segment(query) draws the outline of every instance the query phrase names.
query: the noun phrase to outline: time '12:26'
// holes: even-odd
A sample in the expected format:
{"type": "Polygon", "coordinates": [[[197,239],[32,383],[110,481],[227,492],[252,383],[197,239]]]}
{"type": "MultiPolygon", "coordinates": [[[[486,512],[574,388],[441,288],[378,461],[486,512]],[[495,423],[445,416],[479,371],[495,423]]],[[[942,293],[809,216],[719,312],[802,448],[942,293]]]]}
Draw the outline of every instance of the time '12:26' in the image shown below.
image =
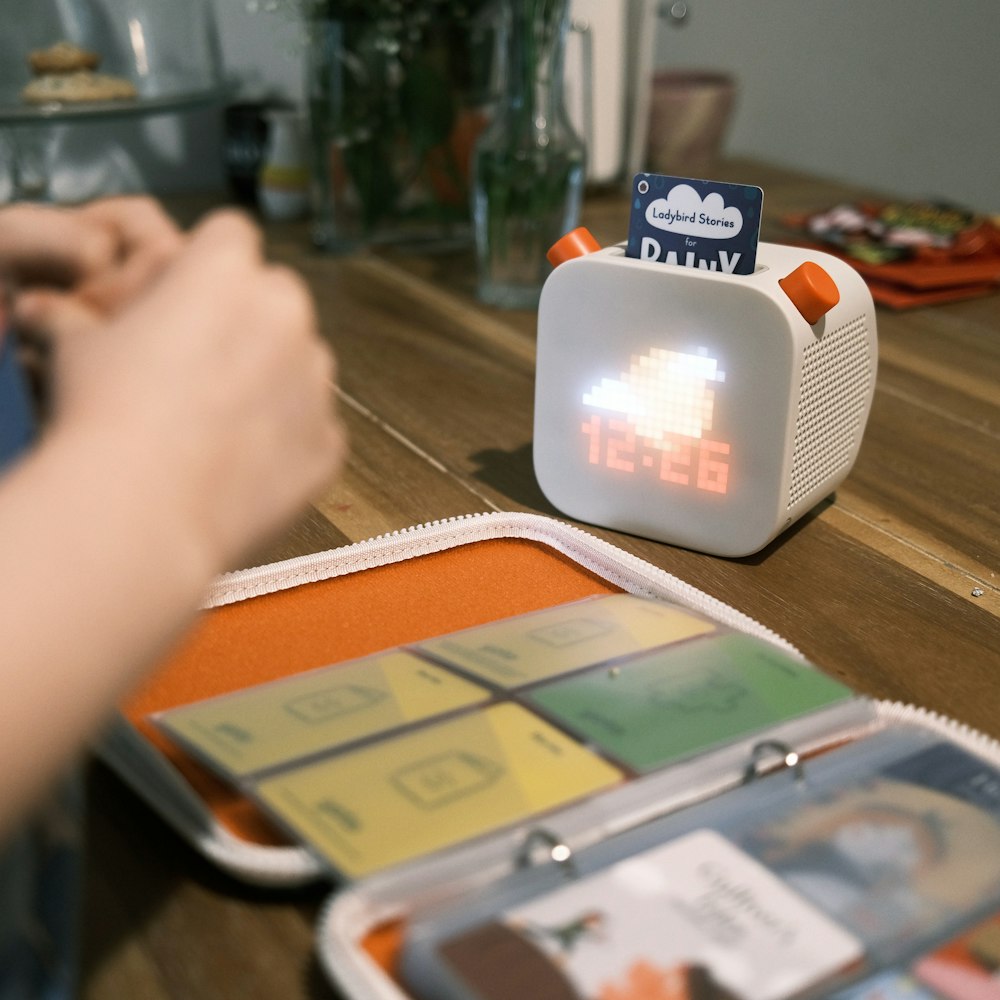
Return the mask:
{"type": "Polygon", "coordinates": [[[665,435],[663,439],[655,442],[636,433],[634,428],[627,420],[592,414],[582,424],[582,430],[589,440],[588,459],[590,464],[626,473],[634,473],[648,470],[662,481],[718,494],[728,492],[730,443],[676,434],[665,435]]]}

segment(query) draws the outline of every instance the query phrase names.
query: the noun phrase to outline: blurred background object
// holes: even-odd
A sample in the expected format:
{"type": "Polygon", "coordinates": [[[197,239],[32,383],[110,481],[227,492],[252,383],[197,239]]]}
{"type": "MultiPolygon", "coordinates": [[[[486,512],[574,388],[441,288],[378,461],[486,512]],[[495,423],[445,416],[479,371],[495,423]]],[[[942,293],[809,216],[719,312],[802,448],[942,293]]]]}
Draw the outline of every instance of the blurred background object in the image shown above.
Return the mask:
{"type": "Polygon", "coordinates": [[[293,221],[305,217],[309,207],[309,187],[310,181],[307,146],[307,126],[304,115],[295,109],[272,108],[264,112],[266,142],[258,174],[258,204],[265,218],[276,221],[293,221]]]}
{"type": "MultiPolygon", "coordinates": [[[[573,18],[593,24],[595,92],[592,183],[604,184],[635,171],[645,127],[641,104],[655,70],[710,69],[733,77],[740,95],[720,151],[723,157],[747,157],[846,181],[898,197],[945,198],[987,213],[1000,213],[996,163],[1000,162],[1000,134],[995,112],[1000,103],[1000,75],[993,73],[997,13],[995,0],[967,0],[960,4],[942,4],[937,0],[845,0],[816,6],[796,0],[772,0],[763,6],[739,0],[574,0],[573,18]],[[627,54],[620,55],[622,7],[626,8],[627,54]],[[616,52],[626,79],[615,75],[616,52]],[[624,150],[624,169],[617,168],[620,148],[624,150]],[[625,90],[626,112],[621,116],[621,90],[625,90]]],[[[169,115],[49,128],[58,137],[52,195],[61,198],[99,186],[157,191],[224,191],[223,120],[216,108],[187,108],[169,115]]],[[[177,19],[179,28],[200,22],[199,9],[213,14],[226,76],[238,82],[237,100],[281,100],[305,108],[305,31],[295,0],[207,0],[189,7],[187,0],[148,0],[148,11],[177,19]]],[[[81,8],[70,0],[1,0],[0,75],[9,104],[9,73],[28,73],[21,53],[10,54],[11,42],[30,23],[81,8]]],[[[582,132],[583,96],[574,82],[580,68],[582,38],[572,35],[569,41],[567,95],[571,115],[582,132]]],[[[9,195],[9,170],[0,172],[0,200],[9,195]]],[[[9,161],[10,127],[3,123],[3,158],[9,161]]],[[[92,0],[91,7],[111,8],[112,0],[92,0]]]]}
{"type": "Polygon", "coordinates": [[[403,6],[396,0],[327,0],[305,7],[307,94],[311,131],[315,242],[324,249],[342,253],[366,245],[389,243],[440,247],[471,241],[469,161],[473,144],[490,119],[499,83],[494,68],[497,45],[496,24],[502,5],[495,0],[411,0],[403,6]]]}
{"type": "Polygon", "coordinates": [[[570,120],[564,98],[565,49],[570,20],[570,0],[518,0],[503,7],[501,25],[503,43],[502,88],[491,123],[477,139],[473,153],[473,213],[478,271],[478,295],[486,303],[508,308],[534,308],[550,268],[545,255],[554,242],[577,225],[585,180],[586,144],[570,120]]]}
{"type": "Polygon", "coordinates": [[[291,105],[279,99],[269,98],[247,98],[234,101],[224,109],[223,157],[228,191],[234,201],[249,208],[255,208],[258,203],[259,176],[263,165],[268,143],[269,118],[272,112],[282,110],[293,110],[291,105]]]}
{"type": "Polygon", "coordinates": [[[650,99],[649,123],[645,165],[649,172],[695,178],[711,177],[716,171],[725,136],[732,114],[736,92],[735,80],[728,74],[694,70],[660,70],[653,78],[650,99]]]}
{"type": "Polygon", "coordinates": [[[212,0],[173,0],[168,4],[142,0],[34,0],[30,5],[0,0],[3,31],[0,35],[0,116],[7,168],[0,189],[4,197],[45,197],[73,203],[102,193],[147,189],[179,165],[199,165],[202,177],[209,162],[213,181],[220,176],[218,113],[226,90],[212,0]],[[168,148],[164,119],[174,127],[172,148],[168,148]],[[51,62],[55,56],[69,56],[69,63],[51,62]],[[40,98],[31,92],[42,84],[46,89],[40,98]],[[199,111],[211,117],[198,119],[199,111]]]}
{"type": "Polygon", "coordinates": [[[657,4],[648,0],[572,0],[570,10],[572,31],[568,39],[565,66],[567,107],[573,124],[587,142],[587,179],[590,184],[602,186],[620,183],[642,168],[642,151],[645,144],[650,81],[653,70],[657,28],[657,4]]]}
{"type": "Polygon", "coordinates": [[[168,4],[145,0],[34,0],[28,5],[11,0],[2,0],[3,30],[0,34],[0,88],[6,104],[19,103],[21,90],[36,71],[28,64],[31,55],[61,42],[70,42],[98,56],[100,72],[126,77],[134,83],[141,99],[161,99],[216,89],[222,84],[221,55],[211,0],[173,0],[168,4]]]}

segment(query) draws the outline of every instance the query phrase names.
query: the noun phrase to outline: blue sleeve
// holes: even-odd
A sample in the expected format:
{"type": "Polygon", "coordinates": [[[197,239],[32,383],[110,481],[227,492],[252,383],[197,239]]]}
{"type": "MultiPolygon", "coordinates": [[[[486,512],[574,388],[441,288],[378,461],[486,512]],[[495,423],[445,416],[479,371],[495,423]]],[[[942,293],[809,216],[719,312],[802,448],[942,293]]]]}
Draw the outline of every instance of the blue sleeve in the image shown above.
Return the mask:
{"type": "Polygon", "coordinates": [[[35,421],[31,396],[28,384],[17,358],[16,338],[10,329],[0,332],[0,470],[30,444],[35,435],[35,421]]]}

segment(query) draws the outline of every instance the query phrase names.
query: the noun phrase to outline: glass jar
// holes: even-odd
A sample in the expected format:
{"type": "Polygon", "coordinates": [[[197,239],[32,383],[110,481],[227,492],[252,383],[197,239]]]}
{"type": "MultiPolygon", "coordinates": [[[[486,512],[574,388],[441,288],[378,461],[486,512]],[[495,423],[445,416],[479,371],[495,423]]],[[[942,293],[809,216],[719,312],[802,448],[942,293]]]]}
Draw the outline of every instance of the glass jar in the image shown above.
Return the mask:
{"type": "Polygon", "coordinates": [[[474,207],[479,296],[484,302],[510,308],[534,308],[549,268],[545,254],[555,241],[578,224],[585,170],[585,144],[570,123],[564,100],[564,57],[569,18],[569,0],[519,0],[507,8],[505,22],[505,88],[493,122],[477,143],[473,157],[474,207]]]}
{"type": "Polygon", "coordinates": [[[495,0],[438,0],[429,4],[368,3],[343,5],[339,14],[325,13],[322,3],[310,13],[307,81],[311,138],[311,167],[315,243],[326,250],[343,251],[370,244],[451,245],[471,242],[469,167],[473,143],[488,122],[495,93],[493,88],[495,0]]]}

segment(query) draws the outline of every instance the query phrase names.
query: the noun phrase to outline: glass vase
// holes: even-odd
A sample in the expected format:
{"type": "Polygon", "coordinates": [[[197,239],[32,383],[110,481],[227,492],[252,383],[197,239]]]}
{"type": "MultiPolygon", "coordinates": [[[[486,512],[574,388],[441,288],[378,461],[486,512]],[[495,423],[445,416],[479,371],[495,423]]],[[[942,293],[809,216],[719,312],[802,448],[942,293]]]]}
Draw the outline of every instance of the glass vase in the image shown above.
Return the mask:
{"type": "Polygon", "coordinates": [[[488,303],[509,308],[536,307],[541,287],[550,269],[545,253],[559,237],[577,226],[585,171],[585,145],[569,121],[564,99],[564,57],[569,18],[569,0],[516,0],[507,7],[504,23],[504,90],[493,121],[477,142],[473,158],[474,196],[473,213],[475,227],[479,298],[488,303]]]}
{"type": "Polygon", "coordinates": [[[346,251],[373,244],[402,244],[442,247],[471,242],[469,168],[473,143],[489,120],[493,99],[496,0],[441,0],[430,5],[376,2],[340,5],[347,13],[323,14],[326,4],[316,4],[310,17],[307,80],[311,141],[312,200],[315,243],[329,251],[346,251]]]}

